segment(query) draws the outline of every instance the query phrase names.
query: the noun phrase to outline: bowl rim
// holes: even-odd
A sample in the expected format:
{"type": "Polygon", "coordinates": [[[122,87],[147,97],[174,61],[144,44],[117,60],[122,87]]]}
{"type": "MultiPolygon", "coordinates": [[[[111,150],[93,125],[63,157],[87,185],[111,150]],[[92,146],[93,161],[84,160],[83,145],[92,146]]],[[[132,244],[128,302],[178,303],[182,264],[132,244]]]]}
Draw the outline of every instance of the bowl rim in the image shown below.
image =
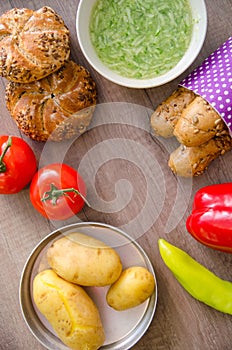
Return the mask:
{"type": "Polygon", "coordinates": [[[193,30],[190,44],[184,55],[178,63],[168,72],[160,76],[148,79],[136,79],[124,77],[112,71],[100,61],[91,43],[89,34],[87,28],[88,30],[89,17],[92,7],[89,3],[93,3],[98,0],[80,0],[77,10],[76,19],[76,32],[79,45],[83,54],[88,62],[101,76],[114,83],[125,87],[141,89],[142,88],[151,88],[163,85],[173,80],[179,76],[190,67],[190,65],[194,62],[202,48],[206,37],[208,20],[207,19],[207,12],[206,5],[204,0],[188,0],[192,9],[193,19],[193,30]],[[82,27],[85,26],[86,33],[83,35],[82,27]],[[89,16],[85,16],[87,12],[89,16]],[[82,14],[84,10],[85,15],[82,14]]]}

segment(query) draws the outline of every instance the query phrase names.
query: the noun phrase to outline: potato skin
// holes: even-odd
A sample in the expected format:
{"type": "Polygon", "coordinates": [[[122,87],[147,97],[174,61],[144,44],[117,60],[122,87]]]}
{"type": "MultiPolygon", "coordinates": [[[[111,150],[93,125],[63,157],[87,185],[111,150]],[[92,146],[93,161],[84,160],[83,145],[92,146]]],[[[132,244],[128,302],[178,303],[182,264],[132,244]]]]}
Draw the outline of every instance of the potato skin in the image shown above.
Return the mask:
{"type": "Polygon", "coordinates": [[[128,268],[123,271],[120,277],[109,289],[107,293],[106,298],[108,305],[116,310],[120,311],[135,307],[139,305],[152,295],[155,287],[155,281],[154,277],[146,268],[138,266],[134,266],[128,268]]]}
{"type": "Polygon", "coordinates": [[[122,270],[122,264],[119,256],[115,250],[102,242],[82,233],[74,232],[63,237],[54,242],[47,252],[47,259],[50,266],[58,275],[70,282],[84,286],[104,286],[112,284],[119,278],[122,270]]]}
{"type": "Polygon", "coordinates": [[[33,283],[33,295],[34,301],[39,310],[47,319],[63,343],[74,350],[95,350],[103,345],[105,338],[104,331],[98,310],[91,298],[87,294],[82,287],[73,284],[62,279],[52,270],[44,270],[35,276],[33,283]]]}

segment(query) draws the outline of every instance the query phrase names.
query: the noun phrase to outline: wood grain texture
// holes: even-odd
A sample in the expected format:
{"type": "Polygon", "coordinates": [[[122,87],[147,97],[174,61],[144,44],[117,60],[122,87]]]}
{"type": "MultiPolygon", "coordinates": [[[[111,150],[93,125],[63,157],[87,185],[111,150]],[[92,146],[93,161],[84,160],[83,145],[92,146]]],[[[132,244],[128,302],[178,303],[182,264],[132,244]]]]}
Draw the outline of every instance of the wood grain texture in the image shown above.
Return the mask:
{"type": "MultiPolygon", "coordinates": [[[[197,301],[185,292],[163,263],[159,254],[157,241],[160,236],[183,249],[223,279],[232,280],[231,269],[232,255],[215,251],[201,245],[190,237],[185,228],[185,221],[190,212],[195,191],[203,186],[232,180],[232,153],[230,152],[213,162],[205,174],[190,181],[176,178],[171,172],[167,165],[170,150],[174,147],[175,141],[166,141],[155,138],[150,132],[148,113],[128,120],[129,111],[124,123],[120,118],[113,123],[104,113],[100,113],[99,120],[83,135],[70,145],[59,144],[48,151],[44,151],[44,145],[29,139],[20,133],[5,106],[5,79],[0,79],[0,101],[1,111],[0,126],[1,134],[19,135],[28,142],[34,150],[39,164],[50,163],[62,156],[66,162],[82,171],[87,183],[89,201],[93,203],[91,208],[86,207],[78,216],[64,222],[50,222],[39,215],[30,204],[28,187],[16,195],[0,195],[0,237],[1,263],[0,276],[1,281],[0,298],[0,350],[43,350],[44,348],[33,336],[27,328],[20,311],[18,292],[21,272],[28,256],[36,244],[55,228],[78,221],[94,221],[108,223],[125,229],[128,233],[137,237],[139,242],[150,258],[156,272],[158,285],[158,304],[154,318],[147,332],[133,348],[135,350],[230,350],[232,341],[232,316],[223,314],[197,301]]],[[[179,81],[196,67],[231,35],[231,0],[206,0],[208,15],[208,29],[204,45],[199,55],[188,70],[175,80],[161,87],[143,90],[135,90],[118,86],[106,80],[92,69],[82,54],[76,37],[75,20],[78,1],[68,0],[12,0],[0,2],[0,13],[15,7],[26,7],[37,9],[45,5],[50,6],[61,15],[71,32],[72,58],[90,71],[97,84],[99,105],[114,102],[135,104],[152,110],[176,88],[179,81]]],[[[118,110],[113,103],[115,116],[118,110]]]]}

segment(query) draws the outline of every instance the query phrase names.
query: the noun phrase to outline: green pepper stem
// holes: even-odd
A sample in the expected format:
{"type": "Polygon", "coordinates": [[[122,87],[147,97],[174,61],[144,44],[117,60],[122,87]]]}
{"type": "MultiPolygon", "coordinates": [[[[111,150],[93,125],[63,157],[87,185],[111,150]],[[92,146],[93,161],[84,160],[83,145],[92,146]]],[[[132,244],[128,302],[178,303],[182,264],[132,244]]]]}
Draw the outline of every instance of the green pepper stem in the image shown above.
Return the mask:
{"type": "Polygon", "coordinates": [[[6,172],[7,168],[5,163],[4,163],[3,159],[6,153],[10,146],[11,148],[12,144],[12,137],[10,136],[9,135],[6,146],[5,147],[1,156],[0,157],[0,173],[6,172]]]}
{"type": "Polygon", "coordinates": [[[46,191],[41,199],[42,202],[44,202],[48,200],[51,200],[52,204],[54,205],[58,204],[57,203],[58,198],[62,196],[66,196],[73,202],[74,202],[70,196],[66,193],[72,192],[81,197],[86,204],[90,207],[90,205],[86,198],[76,189],[74,188],[59,189],[52,183],[51,183],[49,191],[46,191]]]}

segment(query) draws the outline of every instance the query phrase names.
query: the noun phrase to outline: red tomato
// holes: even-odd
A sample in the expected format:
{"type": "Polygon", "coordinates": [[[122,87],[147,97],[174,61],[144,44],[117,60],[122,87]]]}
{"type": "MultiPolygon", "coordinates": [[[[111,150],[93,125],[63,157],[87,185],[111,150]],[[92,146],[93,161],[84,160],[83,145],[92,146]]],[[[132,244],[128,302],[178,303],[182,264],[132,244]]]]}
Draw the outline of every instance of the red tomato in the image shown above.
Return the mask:
{"type": "Polygon", "coordinates": [[[10,136],[2,135],[0,138],[0,194],[11,194],[16,193],[23,189],[31,180],[36,171],[37,167],[36,160],[35,156],[30,146],[22,139],[18,137],[14,136],[10,136]]]}
{"type": "Polygon", "coordinates": [[[83,207],[86,201],[85,197],[86,195],[86,187],[84,181],[77,171],[68,165],[59,163],[53,163],[55,164],[50,164],[40,169],[33,177],[30,187],[30,199],[35,209],[45,217],[54,220],[64,220],[78,213],[83,207]]]}

